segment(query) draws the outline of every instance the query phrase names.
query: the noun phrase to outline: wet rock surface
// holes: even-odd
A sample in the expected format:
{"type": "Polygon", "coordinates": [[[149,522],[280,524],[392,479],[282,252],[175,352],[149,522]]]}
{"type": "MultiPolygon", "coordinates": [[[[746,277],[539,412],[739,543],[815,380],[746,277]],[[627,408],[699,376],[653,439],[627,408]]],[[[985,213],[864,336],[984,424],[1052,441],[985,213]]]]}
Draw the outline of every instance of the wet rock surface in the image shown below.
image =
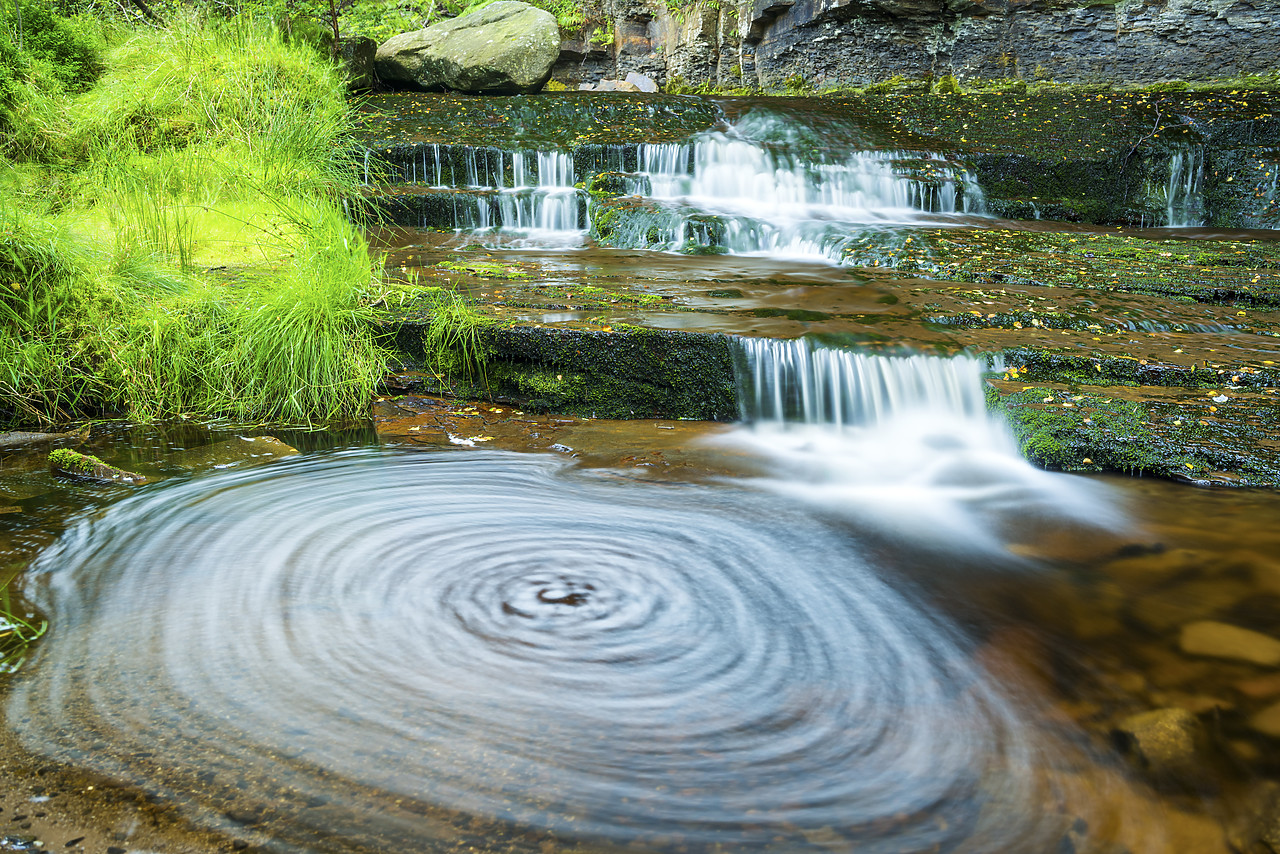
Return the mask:
{"type": "Polygon", "coordinates": [[[49,471],[56,476],[74,480],[90,481],[100,483],[116,483],[138,485],[147,483],[147,478],[143,475],[111,466],[96,457],[65,449],[49,453],[49,471]]]}
{"type": "Polygon", "coordinates": [[[1197,717],[1187,710],[1178,708],[1165,708],[1137,714],[1126,718],[1120,722],[1113,734],[1122,750],[1130,755],[1146,773],[1159,783],[1194,784],[1201,775],[1208,760],[1207,735],[1197,717]]]}

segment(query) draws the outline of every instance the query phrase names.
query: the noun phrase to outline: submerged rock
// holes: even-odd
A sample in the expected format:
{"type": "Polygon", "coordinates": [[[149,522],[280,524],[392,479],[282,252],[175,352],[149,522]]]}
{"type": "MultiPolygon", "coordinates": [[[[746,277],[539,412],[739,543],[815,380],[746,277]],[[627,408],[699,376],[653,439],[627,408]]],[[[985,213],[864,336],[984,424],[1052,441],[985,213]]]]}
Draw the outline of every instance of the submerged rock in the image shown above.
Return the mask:
{"type": "Polygon", "coordinates": [[[1186,653],[1247,662],[1269,667],[1280,665],[1280,639],[1225,623],[1213,621],[1199,621],[1183,626],[1180,638],[1180,647],[1186,653]]]}
{"type": "Polygon", "coordinates": [[[1113,737],[1119,747],[1158,783],[1174,782],[1184,784],[1194,783],[1202,773],[1207,751],[1207,737],[1203,727],[1194,714],[1182,708],[1163,708],[1131,716],[1122,720],[1113,732],[1113,737]]]}
{"type": "Polygon", "coordinates": [[[659,91],[658,85],[648,76],[631,70],[626,76],[624,82],[634,85],[640,91],[646,93],[655,93],[659,91]]]}
{"type": "Polygon", "coordinates": [[[608,79],[601,80],[593,84],[589,83],[584,83],[579,85],[579,91],[618,92],[638,92],[647,91],[641,89],[638,85],[628,80],[621,80],[608,79]]]}
{"type": "Polygon", "coordinates": [[[1275,703],[1252,716],[1249,721],[1251,728],[1258,732],[1273,738],[1280,738],[1280,703],[1275,703]]]}
{"type": "Polygon", "coordinates": [[[60,440],[84,441],[88,438],[91,427],[87,425],[79,430],[62,433],[47,433],[12,431],[0,434],[0,448],[16,447],[49,443],[60,440]]]}
{"type": "Polygon", "coordinates": [[[194,470],[235,468],[257,465],[300,453],[297,449],[271,436],[246,437],[243,436],[180,452],[166,462],[179,467],[194,470]]]}
{"type": "Polygon", "coordinates": [[[145,476],[110,466],[95,456],[84,454],[67,449],[60,449],[49,453],[49,471],[56,476],[103,483],[121,483],[138,485],[148,483],[145,476]]]}
{"type": "Polygon", "coordinates": [[[559,55],[560,37],[554,15],[517,0],[500,0],[481,10],[416,31],[394,36],[377,48],[376,69],[381,81],[427,90],[447,89],[480,94],[530,94],[539,91],[550,78],[552,67],[559,55]]]}

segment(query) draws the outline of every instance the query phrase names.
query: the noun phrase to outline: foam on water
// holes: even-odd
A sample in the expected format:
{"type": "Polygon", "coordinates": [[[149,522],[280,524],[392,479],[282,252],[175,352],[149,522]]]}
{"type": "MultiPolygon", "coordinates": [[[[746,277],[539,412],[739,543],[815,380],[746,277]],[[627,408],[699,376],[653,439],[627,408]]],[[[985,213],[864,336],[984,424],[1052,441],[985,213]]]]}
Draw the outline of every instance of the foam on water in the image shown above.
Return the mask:
{"type": "MultiPolygon", "coordinates": [[[[496,229],[526,237],[530,246],[583,242],[590,228],[588,197],[576,184],[602,171],[615,172],[633,194],[652,200],[662,224],[647,224],[642,233],[661,235],[655,246],[674,252],[694,249],[839,263],[844,246],[862,227],[917,222],[922,216],[983,213],[985,204],[975,175],[935,153],[855,149],[846,145],[828,149],[794,144],[796,135],[809,132],[790,118],[756,109],[725,129],[704,133],[685,143],[586,146],[572,150],[508,151],[449,145],[424,145],[396,168],[390,178],[443,190],[479,190],[497,193],[498,210],[482,219],[471,215],[453,222],[457,229],[480,232],[496,229]]],[[[641,245],[654,248],[653,239],[641,245]]]]}
{"type": "Polygon", "coordinates": [[[1094,482],[1039,470],[1022,459],[1007,424],[986,409],[982,382],[988,364],[978,357],[880,356],[815,345],[808,340],[736,339],[740,403],[747,425],[722,440],[758,453],[767,463],[769,488],[903,537],[943,543],[959,552],[978,549],[1004,553],[1004,535],[1012,525],[1027,525],[1040,518],[1105,529],[1123,526],[1124,516],[1107,490],[1094,482]]]}

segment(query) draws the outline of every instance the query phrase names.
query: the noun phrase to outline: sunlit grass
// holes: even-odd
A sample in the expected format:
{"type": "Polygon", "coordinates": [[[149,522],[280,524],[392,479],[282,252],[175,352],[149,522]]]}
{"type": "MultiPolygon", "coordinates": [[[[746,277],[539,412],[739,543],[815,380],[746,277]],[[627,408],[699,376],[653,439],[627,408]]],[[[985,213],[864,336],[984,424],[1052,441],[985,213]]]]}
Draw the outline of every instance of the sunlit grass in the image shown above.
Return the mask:
{"type": "Polygon", "coordinates": [[[0,171],[0,421],[52,423],[80,414],[114,410],[138,419],[220,416],[310,424],[360,415],[382,374],[385,358],[369,306],[380,290],[380,264],[347,214],[359,213],[358,176],[347,153],[352,118],[344,99],[341,77],[327,59],[304,45],[286,43],[269,23],[178,18],[171,27],[126,34],[109,56],[100,84],[78,97],[56,92],[26,95],[62,107],[61,123],[32,133],[45,137],[50,158],[12,149],[0,171]]]}

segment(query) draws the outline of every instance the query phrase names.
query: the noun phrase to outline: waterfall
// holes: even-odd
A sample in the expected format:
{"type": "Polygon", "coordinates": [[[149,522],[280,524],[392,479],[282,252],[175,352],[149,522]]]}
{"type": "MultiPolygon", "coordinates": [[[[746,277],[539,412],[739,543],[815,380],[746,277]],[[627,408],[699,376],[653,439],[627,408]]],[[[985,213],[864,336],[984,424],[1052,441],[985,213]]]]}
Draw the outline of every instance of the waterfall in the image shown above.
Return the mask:
{"type": "Polygon", "coordinates": [[[1204,166],[1204,157],[1202,149],[1195,147],[1173,153],[1169,162],[1169,175],[1164,190],[1166,209],[1166,225],[1170,227],[1195,227],[1203,225],[1203,199],[1201,189],[1204,166]]]}
{"type": "Polygon", "coordinates": [[[915,221],[923,214],[985,213],[985,200],[973,175],[936,154],[904,151],[824,151],[803,147],[804,155],[769,140],[790,125],[779,117],[755,118],[725,132],[711,132],[686,145],[642,146],[638,162],[653,199],[666,204],[673,222],[660,231],[675,238],[661,248],[674,251],[711,247],[735,254],[754,254],[838,262],[851,234],[863,226],[915,221]],[[719,220],[713,236],[698,232],[692,224],[706,221],[707,216],[719,220]]]}
{"type": "Polygon", "coordinates": [[[740,403],[745,419],[752,422],[794,422],[837,427],[878,425],[907,411],[924,411],[940,417],[985,420],[986,412],[982,381],[984,361],[968,356],[949,358],[918,355],[887,357],[813,345],[805,339],[783,341],[755,338],[739,338],[736,343],[743,369],[739,371],[740,403]]]}
{"type": "MultiPolygon", "coordinates": [[[[495,197],[484,228],[514,232],[533,242],[581,242],[600,212],[644,220],[644,228],[617,224],[608,235],[596,235],[604,245],[671,251],[766,255],[839,263],[846,244],[867,226],[918,221],[921,217],[984,213],[986,207],[975,177],[963,166],[934,153],[873,150],[851,144],[819,144],[813,129],[769,111],[756,110],[724,129],[702,133],[684,142],[579,145],[566,150],[514,150],[446,144],[402,145],[365,155],[365,179],[412,185],[417,193],[489,194],[495,197]],[[606,179],[599,189],[592,184],[597,175],[606,179]],[[594,197],[582,187],[606,190],[594,197]]],[[[431,214],[413,217],[405,224],[472,231],[481,218],[471,213],[460,219],[448,220],[448,205],[415,206],[431,214]]]]}
{"type": "Polygon", "coordinates": [[[876,355],[820,346],[809,341],[738,338],[733,341],[740,403],[745,424],[717,441],[763,459],[766,476],[752,482],[815,505],[834,516],[896,536],[938,542],[942,547],[1005,554],[1001,532],[1012,526],[1030,526],[1036,518],[1068,519],[1087,527],[1109,528],[1120,515],[1099,484],[1038,470],[1021,457],[1008,425],[986,409],[984,387],[985,360],[973,356],[876,355]]]}

